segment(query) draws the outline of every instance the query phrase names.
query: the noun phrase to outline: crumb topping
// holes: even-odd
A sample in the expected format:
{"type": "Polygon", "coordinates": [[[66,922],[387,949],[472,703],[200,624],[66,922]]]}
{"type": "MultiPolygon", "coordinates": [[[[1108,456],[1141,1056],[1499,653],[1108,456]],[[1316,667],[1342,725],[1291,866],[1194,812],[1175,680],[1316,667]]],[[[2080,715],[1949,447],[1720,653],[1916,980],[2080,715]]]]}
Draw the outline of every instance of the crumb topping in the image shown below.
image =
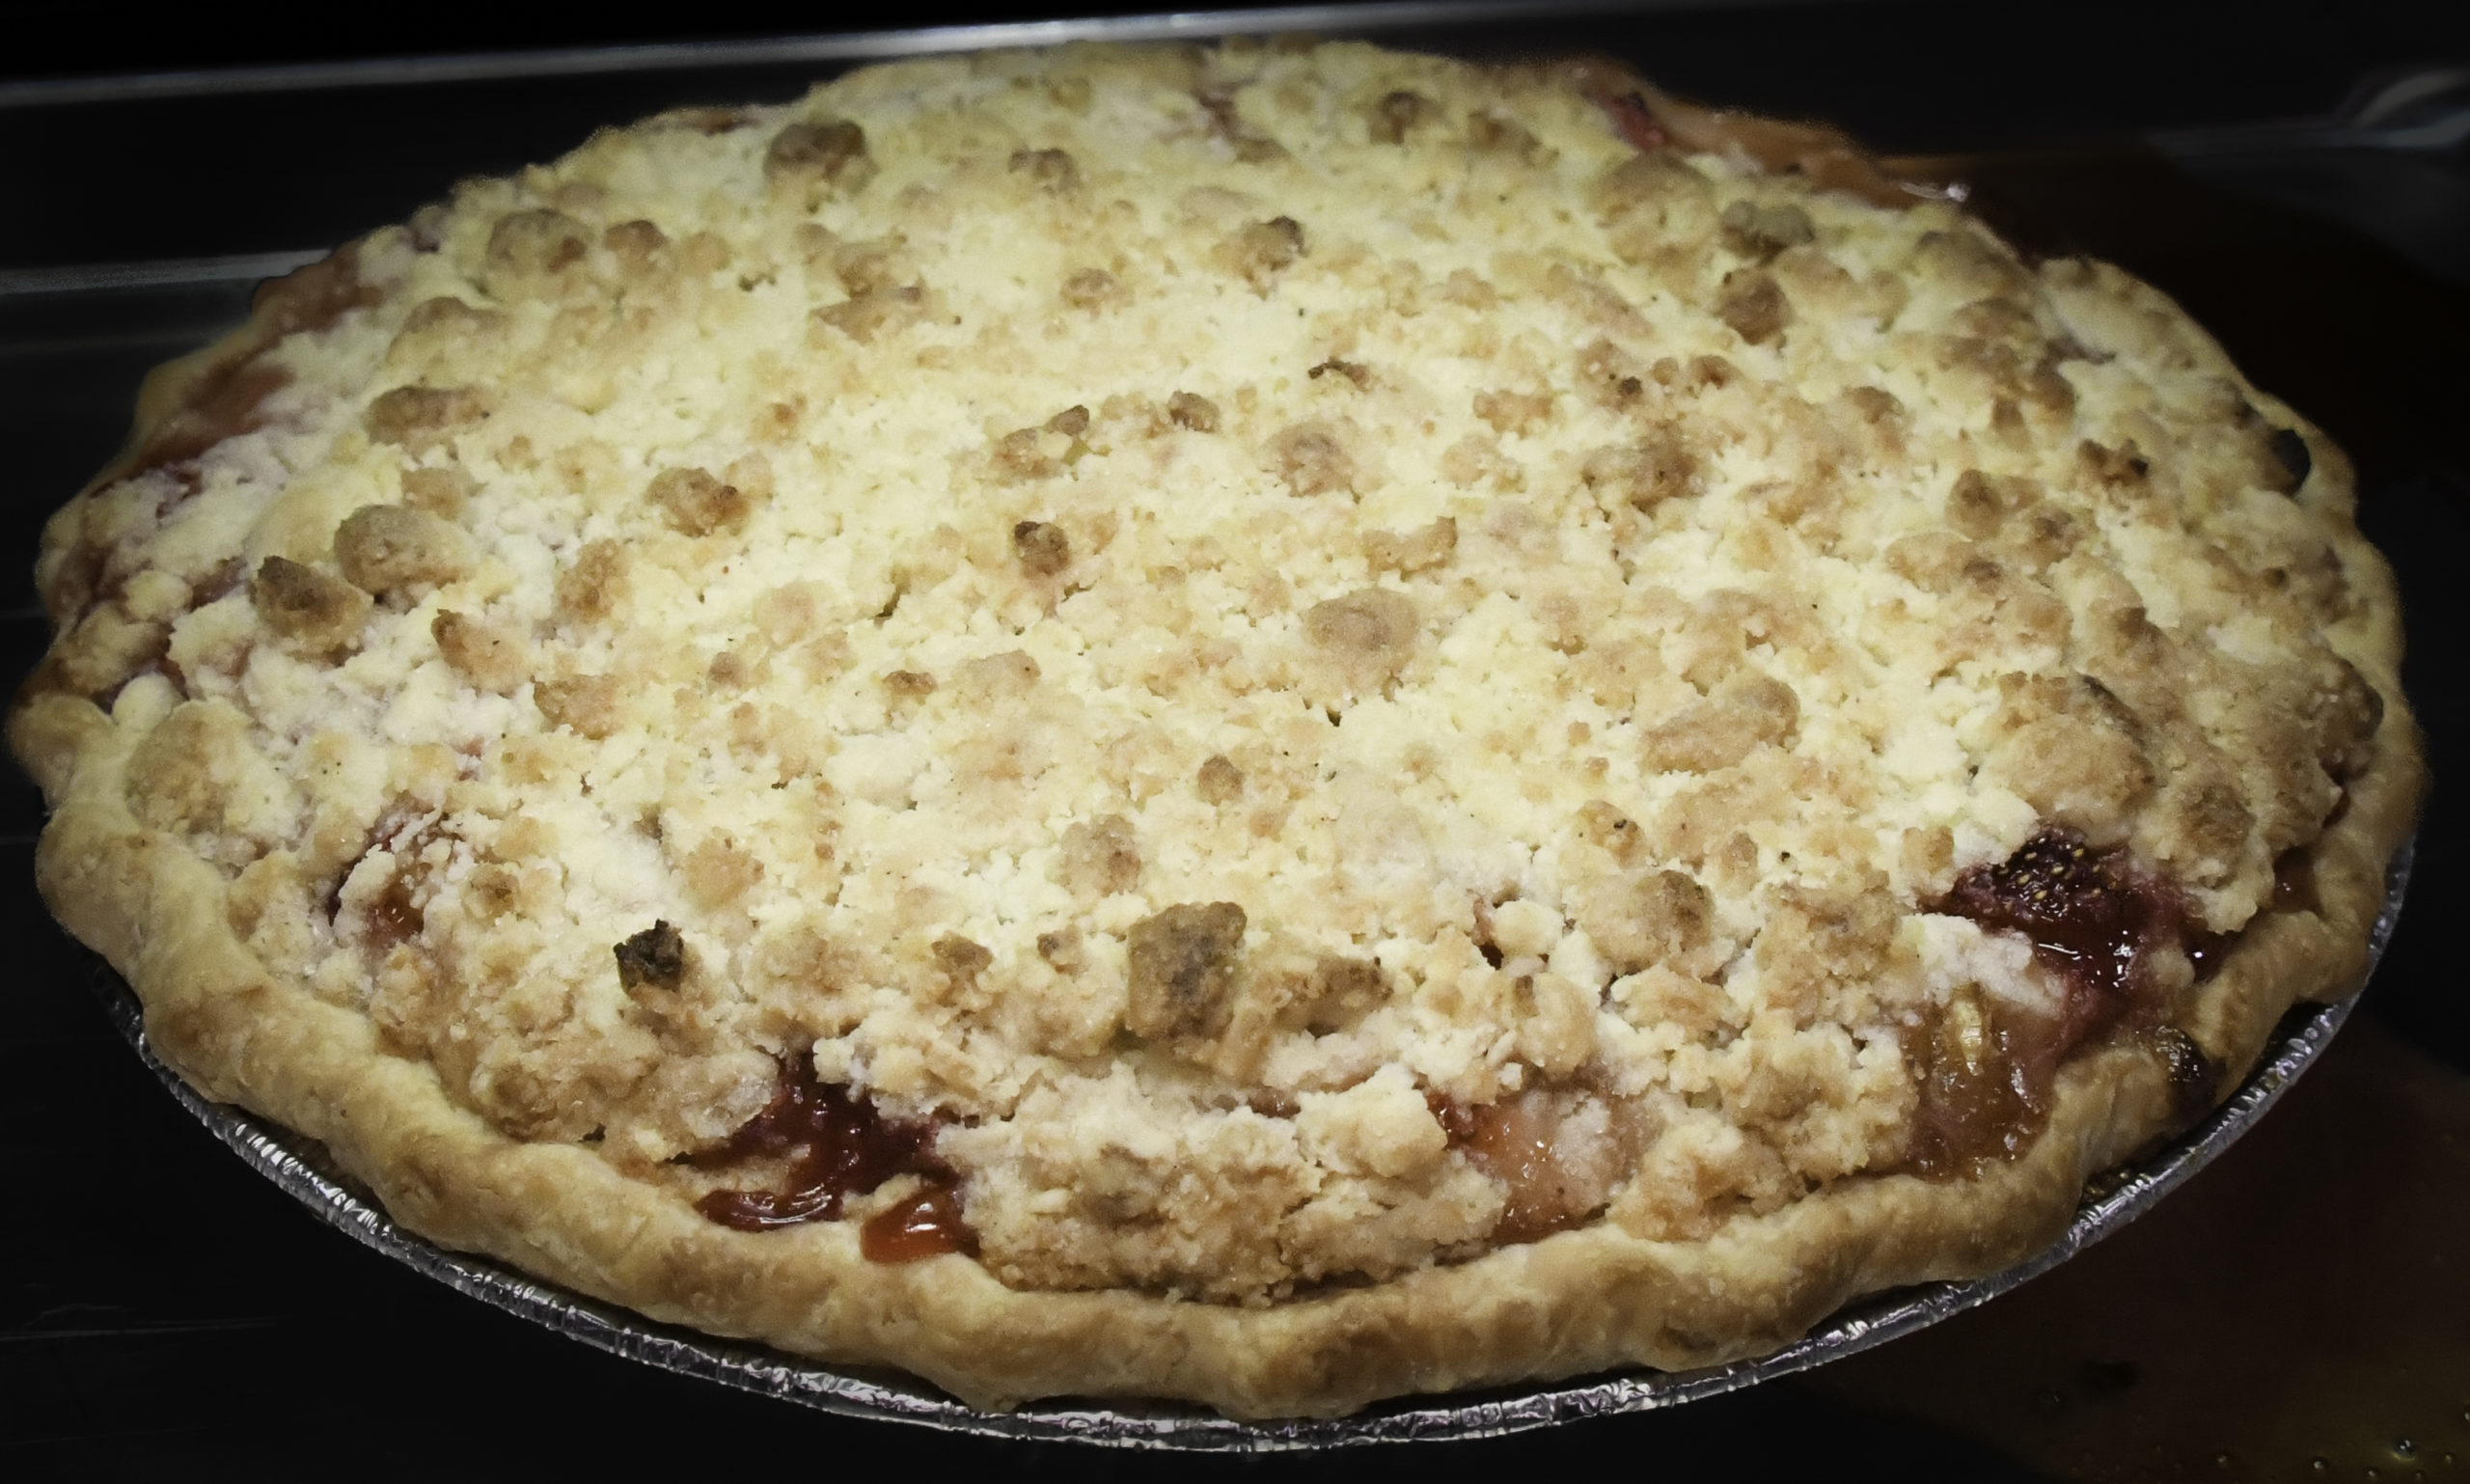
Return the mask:
{"type": "Polygon", "coordinates": [[[1413,1270],[1600,1220],[1683,1241],[1834,1182],[1908,1168],[1946,1178],[2031,1135],[2024,1031],[2069,1015],[2052,900],[2146,891],[2134,1002],[2177,1075],[2203,1053],[2168,1024],[2191,951],[2263,913],[2375,748],[2383,700],[2344,654],[2365,645],[2326,450],[2257,410],[2222,355],[2124,274],[2073,259],[2031,263],[1944,202],[1891,206],[1613,118],[1553,70],[1230,42],[1219,50],[1086,48],[919,61],[858,72],[783,108],[666,115],[453,200],[291,282],[276,337],[210,381],[122,475],[63,513],[38,575],[62,635],[36,684],[91,698],[132,732],[131,807],[226,874],[236,932],[515,1138],[567,1141],[750,1226],[845,1207],[885,1260],[963,1250],[1019,1288],[1134,1287],[1239,1305],[1413,1270]]]}

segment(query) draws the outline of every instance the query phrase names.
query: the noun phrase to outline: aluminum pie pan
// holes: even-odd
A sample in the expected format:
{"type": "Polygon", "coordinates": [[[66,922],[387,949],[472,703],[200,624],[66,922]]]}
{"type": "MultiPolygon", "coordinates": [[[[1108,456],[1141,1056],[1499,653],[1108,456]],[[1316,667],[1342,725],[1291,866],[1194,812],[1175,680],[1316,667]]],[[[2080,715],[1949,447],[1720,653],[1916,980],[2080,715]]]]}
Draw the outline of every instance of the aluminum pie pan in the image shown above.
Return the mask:
{"type": "MultiPolygon", "coordinates": [[[[1684,1372],[1634,1370],[1479,1391],[1389,1400],[1343,1418],[1241,1422],[1185,1403],[1048,1401],[1002,1414],[974,1409],[916,1378],[884,1369],[834,1366],[658,1322],[529,1277],[485,1257],[444,1250],[398,1225],[365,1190],[341,1172],[317,1141],[196,1092],[152,1053],[134,994],[99,961],[94,981],[114,1023],[178,1103],[245,1162],[328,1223],[364,1245],[479,1301],[613,1355],[837,1415],[1014,1440],[1061,1441],[1157,1450],[1260,1452],[1500,1436],[1582,1418],[1660,1410],[1756,1385],[1860,1352],[1985,1303],[2051,1269],[2119,1229],[2203,1168],[2250,1128],[2329,1044],[2357,1001],[2297,1005],[2280,1024],[2256,1066],[2221,1107],[2157,1152],[2096,1178],[2066,1233],[2041,1253],[1987,1278],[1921,1284],[1855,1300],[1790,1346],[1757,1359],[1684,1372]]],[[[2405,843],[2388,869],[2386,899],[2370,936],[2370,972],[2379,961],[2396,925],[2411,869],[2413,846],[2405,843]]]]}

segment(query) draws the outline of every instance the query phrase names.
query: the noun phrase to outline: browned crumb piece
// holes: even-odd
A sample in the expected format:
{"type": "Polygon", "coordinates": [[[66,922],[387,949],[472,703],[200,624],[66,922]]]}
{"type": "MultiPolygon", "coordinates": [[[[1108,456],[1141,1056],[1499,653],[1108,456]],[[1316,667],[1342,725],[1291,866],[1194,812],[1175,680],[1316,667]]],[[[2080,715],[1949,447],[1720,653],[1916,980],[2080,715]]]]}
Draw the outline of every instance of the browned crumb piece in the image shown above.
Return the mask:
{"type": "Polygon", "coordinates": [[[538,681],[535,687],[535,704],[551,726],[569,728],[582,736],[596,740],[609,736],[619,725],[620,685],[617,675],[587,674],[538,681]]]}
{"type": "Polygon", "coordinates": [[[2009,517],[2034,503],[2041,493],[2032,481],[2020,478],[1987,476],[1977,469],[1967,469],[1958,477],[1948,496],[1947,512],[1949,524],[1962,534],[1977,540],[1993,537],[2009,517]]]}
{"type": "Polygon", "coordinates": [[[529,657],[520,636],[502,626],[452,611],[440,611],[431,623],[431,632],[447,664],[479,690],[506,693],[516,690],[529,675],[529,657]]]}
{"type": "Polygon", "coordinates": [[[882,676],[882,684],[892,697],[899,700],[916,700],[933,694],[939,685],[934,675],[924,672],[906,670],[895,670],[882,676]]]}
{"type": "Polygon", "coordinates": [[[1294,218],[1282,216],[1246,226],[1221,244],[1221,256],[1231,270],[1249,282],[1256,290],[1266,294],[1276,276],[1305,256],[1307,250],[1304,229],[1294,218]]]}
{"type": "Polygon", "coordinates": [[[953,693],[971,701],[999,702],[1027,696],[1041,676],[1040,668],[1029,653],[1017,649],[966,660],[956,667],[951,677],[953,693]]]}
{"type": "Polygon", "coordinates": [[[995,469],[1006,479],[1019,481],[1051,478],[1060,473],[1086,450],[1081,439],[1091,424],[1087,407],[1076,404],[1049,419],[1043,426],[1013,430],[997,441],[992,455],[995,469]]]}
{"type": "Polygon", "coordinates": [[[761,863],[745,848],[727,837],[715,836],[699,843],[678,863],[679,876],[692,902],[704,910],[715,910],[734,900],[760,881],[764,871],[761,863]]]}
{"type": "Polygon", "coordinates": [[[1066,303],[1082,309],[1095,309],[1121,298],[1124,292],[1114,275],[1102,268],[1088,268],[1074,272],[1063,283],[1059,293],[1066,303]]]}
{"type": "Polygon", "coordinates": [[[459,519],[469,499],[478,491],[477,481],[460,468],[416,468],[404,474],[402,482],[404,503],[411,508],[452,522],[459,519]]]}
{"type": "Polygon", "coordinates": [[[917,270],[904,239],[897,235],[852,241],[839,240],[825,234],[821,256],[845,292],[855,297],[880,294],[918,280],[917,270]]]}
{"type": "Polygon", "coordinates": [[[1551,392],[1531,393],[1498,391],[1479,393],[1473,398],[1473,411],[1498,433],[1506,434],[1525,432],[1536,424],[1549,420],[1554,398],[1551,392]]]}
{"type": "Polygon", "coordinates": [[[988,948],[973,940],[957,935],[947,934],[935,941],[929,949],[938,967],[956,989],[965,989],[974,984],[977,978],[993,962],[993,954],[988,948]]]}
{"type": "Polygon", "coordinates": [[[1367,565],[1374,571],[1393,571],[1406,575],[1445,564],[1453,558],[1459,541],[1455,517],[1441,516],[1424,527],[1403,534],[1381,530],[1369,531],[1362,539],[1367,565]]]}
{"type": "Polygon", "coordinates": [[[1788,747],[1798,730],[1798,701],[1790,688],[1767,675],[1746,672],[1737,674],[1679,715],[1650,729],[1642,740],[1645,765],[1659,771],[1708,772],[1736,763],[1762,742],[1788,747]]]}
{"type": "Polygon", "coordinates": [[[1841,394],[1843,402],[1852,408],[1862,422],[1874,427],[1883,428],[1896,425],[1905,417],[1906,409],[1902,401],[1889,392],[1876,386],[1862,385],[1852,387],[1841,394]]]}
{"type": "Polygon", "coordinates": [[[1021,150],[1013,152],[1009,160],[1010,172],[1027,176],[1042,188],[1057,194],[1067,194],[1078,188],[1081,179],[1077,164],[1070,153],[1063,150],[1051,148],[1038,150],[1021,150]]]}
{"type": "Polygon", "coordinates": [[[1239,950],[1248,921],[1243,908],[1231,902],[1172,905],[1134,924],[1127,938],[1129,996],[1124,1024],[1132,1033],[1152,1040],[1174,1036],[1211,1037],[1226,1028],[1237,987],[1239,950]]]}
{"type": "Polygon", "coordinates": [[[923,287],[913,284],[870,289],[813,312],[814,319],[862,344],[871,344],[881,336],[919,321],[925,315],[925,296],[923,287]]]}
{"type": "Polygon", "coordinates": [[[1213,755],[1202,763],[1198,771],[1195,786],[1199,797],[1205,802],[1215,805],[1223,805],[1241,796],[1245,783],[1244,776],[1239,767],[1223,755],[1213,755]]]}
{"type": "Polygon", "coordinates": [[[622,272],[630,275],[639,275],[648,270],[658,256],[669,244],[669,238],[655,223],[642,218],[611,225],[603,234],[603,242],[616,259],[622,272]]]}
{"type": "Polygon", "coordinates": [[[1052,577],[1063,571],[1072,562],[1070,537],[1058,525],[1025,519],[1015,525],[1011,534],[1012,549],[1024,573],[1032,577],[1052,577]]]}
{"type": "Polygon", "coordinates": [[[1442,109],[1433,100],[1412,91],[1398,90],[1386,95],[1370,110],[1370,136],[1376,143],[1403,144],[1419,125],[1439,121],[1442,116],[1442,109]]]}
{"type": "Polygon", "coordinates": [[[1212,132],[1228,143],[1236,158],[1244,163],[1259,163],[1284,157],[1287,151],[1277,141],[1260,132],[1242,118],[1230,94],[1214,90],[1195,94],[1195,99],[1211,119],[1212,132]]]}
{"type": "Polygon", "coordinates": [[[1737,269],[1727,274],[1720,285],[1716,313],[1746,344],[1761,344],[1781,333],[1791,319],[1791,306],[1773,277],[1761,269],[1737,269]]]}
{"type": "Polygon", "coordinates": [[[1469,114],[1467,124],[1468,145],[1479,151],[1511,155],[1532,162],[1540,149],[1540,143],[1531,131],[1518,122],[1488,111],[1479,111],[1469,114]]]}
{"type": "Polygon", "coordinates": [[[1791,247],[1811,242],[1814,238],[1813,225],[1805,210],[1795,205],[1766,206],[1741,199],[1728,206],[1719,218],[1724,245],[1734,253],[1763,261],[1791,247]]]}
{"type": "Polygon", "coordinates": [[[1359,363],[1333,357],[1312,366],[1307,372],[1307,379],[1318,380],[1326,376],[1341,377],[1360,390],[1370,384],[1371,373],[1368,368],[1359,363]]]}
{"type": "Polygon", "coordinates": [[[343,521],[334,539],[334,551],[345,579],[377,596],[410,587],[450,583],[468,573],[475,558],[469,539],[459,528],[425,512],[400,506],[365,506],[343,521]]]}
{"type": "Polygon", "coordinates": [[[765,153],[764,170],[767,180],[803,189],[811,201],[819,202],[824,196],[850,193],[862,188],[876,172],[862,126],[846,120],[791,124],[775,136],[765,153]]]}
{"type": "Polygon", "coordinates": [[[1354,461],[1331,426],[1316,421],[1291,426],[1272,439],[1271,453],[1276,472],[1295,495],[1305,496],[1350,490],[1355,477],[1354,461]]]}
{"type": "Polygon", "coordinates": [[[1093,821],[1076,823],[1068,827],[1062,838],[1057,866],[1058,883],[1084,895],[1102,897],[1134,890],[1139,883],[1142,863],[1131,822],[1120,814],[1109,814],[1093,821]]]}
{"type": "Polygon", "coordinates": [[[1634,822],[1605,800],[1589,800],[1577,812],[1583,837],[1609,852],[1615,861],[1626,864],[1635,859],[1644,849],[1644,834],[1634,822]]]}
{"type": "Polygon", "coordinates": [[[699,536],[741,528],[751,509],[751,502],[736,485],[726,483],[700,467],[665,470],[653,478],[646,488],[646,498],[659,507],[668,524],[684,535],[699,536]]]}
{"type": "Polygon", "coordinates": [[[1386,673],[1393,673],[1410,657],[1420,627],[1414,604],[1402,593],[1384,589],[1367,589],[1315,605],[1304,614],[1304,628],[1307,640],[1319,649],[1386,673]]]}
{"type": "Polygon", "coordinates": [[[371,440],[394,445],[416,456],[450,440],[459,431],[488,416],[486,399],[476,388],[407,386],[393,389],[372,399],[363,420],[371,440]]]}
{"type": "Polygon", "coordinates": [[[630,992],[642,987],[674,990],[682,983],[685,968],[685,946],[680,932],[666,920],[659,920],[653,925],[617,944],[614,948],[621,987],[630,992]]]}
{"type": "Polygon", "coordinates": [[[1589,455],[1581,471],[1582,481],[1591,489],[1603,489],[1627,506],[1647,512],[1667,501],[1698,492],[1699,461],[1677,428],[1667,426],[1656,427],[1637,445],[1603,449],[1589,455]]]}
{"type": "Polygon", "coordinates": [[[2094,440],[2085,439],[2077,447],[2078,463],[2095,481],[2113,488],[2128,488],[2143,484],[2151,465],[2131,439],[2115,451],[2094,440]]]}
{"type": "Polygon", "coordinates": [[[577,553],[571,565],[558,577],[554,595],[561,615],[578,621],[601,621],[613,617],[627,595],[626,561],[622,548],[615,541],[603,539],[587,542],[577,553]]]}
{"type": "Polygon", "coordinates": [[[1255,1088],[1246,1094],[1245,1105],[1252,1112],[1266,1118],[1290,1119],[1297,1115],[1302,1106],[1297,1099],[1276,1088],[1255,1088]]]}
{"type": "Polygon", "coordinates": [[[1669,869],[1618,878],[1605,887],[1579,895],[1577,919],[1617,973],[1628,974],[1678,958],[1709,941],[1714,902],[1708,890],[1689,875],[1669,869]]]}
{"type": "Polygon", "coordinates": [[[1323,1033],[1349,1029],[1388,1000],[1388,982],[1376,962],[1327,954],[1316,962],[1311,977],[1309,999],[1304,1010],[1304,1029],[1323,1033]]]}
{"type": "Polygon", "coordinates": [[[1167,404],[1167,415],[1175,425],[1186,429],[1205,433],[1219,432],[1221,423],[1220,409],[1211,399],[1194,393],[1179,391],[1170,396],[1167,404]]]}
{"type": "Polygon", "coordinates": [[[1670,385],[1667,371],[1677,375],[1677,367],[1667,360],[1650,367],[1633,354],[1606,340],[1599,339],[1591,342],[1578,353],[1576,368],[1580,382],[1592,395],[1594,400],[1614,411],[1631,407],[1644,396],[1648,376],[1652,371],[1660,385],[1670,385]]]}
{"type": "Polygon", "coordinates": [[[532,276],[556,273],[583,260],[589,251],[589,235],[581,223],[563,213],[550,209],[537,208],[513,211],[500,219],[492,231],[485,254],[493,277],[502,275],[532,276]]]}
{"type": "Polygon", "coordinates": [[[1607,230],[1611,248],[1625,261],[1641,264],[1682,263],[1693,268],[1712,245],[1716,227],[1713,188],[1707,179],[1667,151],[1658,150],[1633,156],[1599,179],[1593,201],[1607,230]]]}
{"type": "Polygon", "coordinates": [[[407,314],[398,337],[416,337],[431,331],[442,329],[460,334],[473,332],[500,317],[492,312],[480,310],[458,298],[451,296],[437,296],[422,301],[407,314]]]}
{"type": "Polygon", "coordinates": [[[1041,959],[1059,973],[1072,974],[1084,967],[1083,942],[1077,927],[1040,932],[1035,941],[1035,948],[1041,959]]]}
{"type": "Polygon", "coordinates": [[[1605,173],[1593,186],[1594,205],[1608,219],[1617,219],[1633,211],[1665,209],[1677,199],[1704,199],[1712,191],[1707,179],[1668,151],[1658,151],[1634,154],[1605,173]]]}
{"type": "Polygon", "coordinates": [[[353,586],[306,565],[279,556],[268,556],[260,565],[249,586],[252,605],[264,622],[278,633],[318,647],[340,647],[356,640],[371,606],[368,596],[353,586]]]}

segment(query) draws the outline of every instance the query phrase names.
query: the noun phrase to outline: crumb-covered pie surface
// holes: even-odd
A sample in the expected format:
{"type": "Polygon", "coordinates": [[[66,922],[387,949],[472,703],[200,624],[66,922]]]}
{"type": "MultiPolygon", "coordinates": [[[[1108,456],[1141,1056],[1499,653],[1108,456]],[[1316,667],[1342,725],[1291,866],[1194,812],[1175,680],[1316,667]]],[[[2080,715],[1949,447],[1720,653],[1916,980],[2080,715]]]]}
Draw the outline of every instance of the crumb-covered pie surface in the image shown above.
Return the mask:
{"type": "Polygon", "coordinates": [[[2155,291],[2104,263],[2024,259],[1947,201],[1898,186],[1818,132],[1697,113],[1593,67],[1494,69],[1368,48],[1233,45],[938,58],[858,71],[789,106],[672,113],[455,197],[266,290],[250,327],[151,381],[130,451],[50,524],[38,575],[61,636],[14,709],[11,738],[55,808],[39,865],[54,911],[132,980],[159,1053],[199,1086],[317,1138],[410,1228],[662,1317],[834,1360],[903,1365],[985,1407],[1057,1394],[1184,1396],[1243,1415],[1343,1413],[1380,1396],[1627,1365],[1690,1366],[1773,1349],[1858,1292],[2004,1267],[2061,1228],[2084,1181],[2225,1094],[2292,1000],[2347,992],[2422,784],[2390,577],[2354,530],[2346,462],[2155,291]]]}

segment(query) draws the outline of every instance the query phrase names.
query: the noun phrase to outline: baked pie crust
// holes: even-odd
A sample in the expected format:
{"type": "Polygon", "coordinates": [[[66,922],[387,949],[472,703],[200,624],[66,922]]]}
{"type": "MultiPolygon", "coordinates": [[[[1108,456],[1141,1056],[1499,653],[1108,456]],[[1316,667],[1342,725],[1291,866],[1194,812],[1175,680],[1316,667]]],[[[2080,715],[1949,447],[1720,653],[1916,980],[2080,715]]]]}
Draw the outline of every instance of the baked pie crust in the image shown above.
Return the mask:
{"type": "Polygon", "coordinates": [[[155,1050],[198,1087],[317,1139],[410,1229],[654,1316],[837,1362],[897,1364],[989,1409],[1050,1395],[1186,1397],[1241,1416],[1340,1415],[1385,1395],[1759,1355],[1862,1292],[2005,1268],[2062,1230],[2085,1183],[2226,1094],[2293,1000],[2348,994],[2423,784],[2390,575],[2355,532],[2346,461],[2156,291],[2104,263],[2024,259],[1939,193],[1902,184],[1826,132],[1686,108],[1600,65],[1488,69],[1365,46],[1230,44],[941,57],[857,71],[788,106],[670,113],[422,212],[265,289],[247,328],[149,378],[130,449],[47,527],[38,578],[61,635],[12,714],[11,740],[52,805],[38,873],[53,911],[137,988],[155,1050]]]}

